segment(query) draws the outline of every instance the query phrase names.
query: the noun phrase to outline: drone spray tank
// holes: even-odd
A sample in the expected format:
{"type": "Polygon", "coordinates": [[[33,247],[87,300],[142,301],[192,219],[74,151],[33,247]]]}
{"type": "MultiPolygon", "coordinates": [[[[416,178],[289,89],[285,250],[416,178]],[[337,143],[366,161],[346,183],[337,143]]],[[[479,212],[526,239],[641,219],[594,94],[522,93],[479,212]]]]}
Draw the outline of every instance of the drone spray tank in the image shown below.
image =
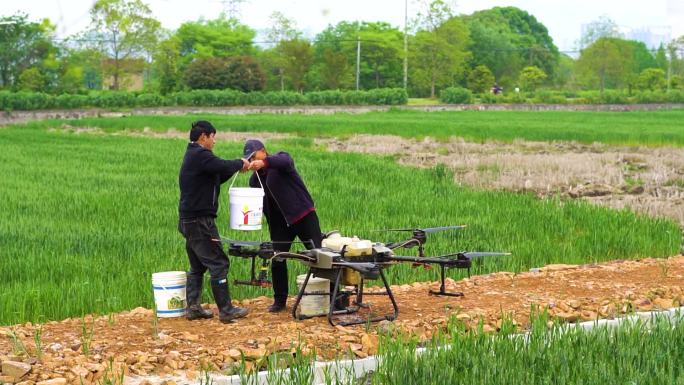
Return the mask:
{"type": "MultiPolygon", "coordinates": [[[[372,244],[370,240],[362,240],[355,236],[353,237],[344,237],[338,232],[333,232],[326,237],[322,242],[322,247],[327,248],[339,253],[345,258],[352,262],[355,257],[367,256],[372,254],[372,244]]],[[[343,285],[359,285],[361,278],[360,273],[345,267],[343,277],[343,285]]]]}

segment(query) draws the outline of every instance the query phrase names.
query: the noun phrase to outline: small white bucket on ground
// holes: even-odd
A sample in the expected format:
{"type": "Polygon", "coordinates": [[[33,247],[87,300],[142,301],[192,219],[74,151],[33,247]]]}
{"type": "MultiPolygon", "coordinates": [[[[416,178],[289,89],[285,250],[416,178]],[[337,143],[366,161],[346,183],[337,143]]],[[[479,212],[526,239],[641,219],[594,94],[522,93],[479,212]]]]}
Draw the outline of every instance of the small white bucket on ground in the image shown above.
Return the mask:
{"type": "Polygon", "coordinates": [[[237,230],[262,230],[263,203],[264,191],[260,188],[244,188],[232,187],[229,189],[230,203],[230,228],[237,230]]]}
{"type": "MultiPolygon", "coordinates": [[[[296,315],[311,316],[316,316],[328,313],[330,304],[330,295],[328,294],[330,290],[330,281],[327,279],[310,276],[305,292],[313,294],[318,293],[323,293],[320,295],[303,295],[298,308],[296,310],[296,315]]],[[[306,277],[306,274],[297,276],[297,283],[298,289],[300,291],[306,277]]]]}
{"type": "Polygon", "coordinates": [[[155,301],[157,317],[163,318],[180,317],[186,315],[186,272],[180,271],[172,271],[170,272],[160,272],[152,274],[152,283],[155,301]]]}

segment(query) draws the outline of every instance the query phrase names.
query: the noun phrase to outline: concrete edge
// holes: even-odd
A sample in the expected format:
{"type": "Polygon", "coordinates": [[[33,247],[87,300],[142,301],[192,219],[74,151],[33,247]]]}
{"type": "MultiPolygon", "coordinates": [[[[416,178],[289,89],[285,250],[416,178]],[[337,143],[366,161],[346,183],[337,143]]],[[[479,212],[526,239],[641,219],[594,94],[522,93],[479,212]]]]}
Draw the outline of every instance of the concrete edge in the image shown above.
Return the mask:
{"type": "MultiPolygon", "coordinates": [[[[353,378],[358,378],[377,369],[379,361],[379,356],[372,356],[362,359],[333,361],[315,361],[312,368],[314,377],[313,385],[326,385],[326,378],[332,379],[332,383],[346,383],[353,378]]],[[[661,311],[639,312],[623,317],[612,319],[603,319],[582,322],[575,325],[585,330],[590,330],[597,327],[616,327],[626,322],[647,321],[660,316],[664,316],[670,319],[684,316],[684,306],[661,311]]],[[[226,376],[222,375],[212,375],[213,385],[238,385],[242,383],[239,375],[226,376]]],[[[256,385],[268,385],[268,378],[274,376],[266,371],[262,371],[250,377],[248,383],[256,385]]],[[[289,368],[278,372],[280,376],[289,376],[289,368]]],[[[417,348],[415,353],[422,354],[428,348],[417,348]]]]}

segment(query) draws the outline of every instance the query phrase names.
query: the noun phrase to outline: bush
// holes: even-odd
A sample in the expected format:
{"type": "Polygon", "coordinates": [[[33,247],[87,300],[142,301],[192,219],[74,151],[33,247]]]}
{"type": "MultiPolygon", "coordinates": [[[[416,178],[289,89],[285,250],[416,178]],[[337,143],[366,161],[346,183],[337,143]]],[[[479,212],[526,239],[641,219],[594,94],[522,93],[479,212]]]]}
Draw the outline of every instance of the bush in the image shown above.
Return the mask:
{"type": "Polygon", "coordinates": [[[440,92],[439,97],[440,101],[447,104],[468,104],[472,103],[473,96],[471,91],[465,88],[459,87],[450,87],[445,89],[440,92]]]}
{"type": "Polygon", "coordinates": [[[90,102],[90,98],[86,95],[70,94],[62,94],[57,96],[55,102],[55,107],[63,109],[71,109],[88,107],[90,102]]]}
{"type": "Polygon", "coordinates": [[[479,95],[480,102],[484,104],[495,104],[503,102],[503,97],[499,95],[495,95],[490,93],[484,93],[479,95]]]}
{"type": "Polygon", "coordinates": [[[533,103],[552,104],[567,104],[567,99],[563,94],[547,90],[537,91],[533,99],[533,103]]]}
{"type": "Polygon", "coordinates": [[[342,92],[338,90],[329,90],[323,91],[310,92],[305,95],[307,99],[308,104],[315,105],[340,105],[344,104],[344,97],[342,92]]]}
{"type": "Polygon", "coordinates": [[[163,106],[167,104],[165,97],[159,94],[151,93],[144,93],[146,94],[141,94],[137,96],[136,101],[137,106],[144,107],[152,107],[163,106]]]}

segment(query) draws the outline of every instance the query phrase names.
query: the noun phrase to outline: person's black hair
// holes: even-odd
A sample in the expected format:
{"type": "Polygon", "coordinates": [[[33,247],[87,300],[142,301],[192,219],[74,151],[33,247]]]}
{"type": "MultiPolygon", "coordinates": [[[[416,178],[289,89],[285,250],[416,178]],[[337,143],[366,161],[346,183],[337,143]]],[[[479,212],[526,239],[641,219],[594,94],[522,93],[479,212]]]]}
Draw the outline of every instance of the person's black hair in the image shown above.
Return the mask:
{"type": "Polygon", "coordinates": [[[208,136],[216,133],[216,130],[210,122],[204,120],[200,120],[192,123],[192,125],[189,136],[190,136],[190,141],[194,142],[198,140],[202,133],[208,136]]]}

